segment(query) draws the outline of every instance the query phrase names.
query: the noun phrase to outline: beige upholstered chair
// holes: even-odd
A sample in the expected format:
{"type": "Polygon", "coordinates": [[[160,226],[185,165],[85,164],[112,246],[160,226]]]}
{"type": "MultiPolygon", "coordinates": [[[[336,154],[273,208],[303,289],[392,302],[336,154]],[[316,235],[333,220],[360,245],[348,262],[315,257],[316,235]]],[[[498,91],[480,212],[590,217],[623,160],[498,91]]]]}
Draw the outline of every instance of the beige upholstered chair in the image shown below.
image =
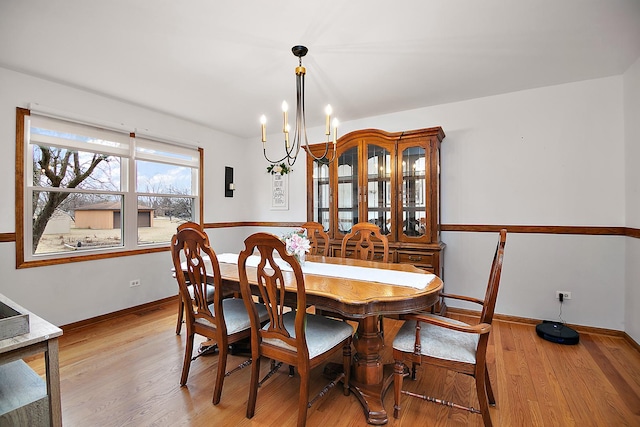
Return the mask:
{"type": "Polygon", "coordinates": [[[310,253],[313,255],[318,255],[329,256],[330,245],[329,244],[329,237],[324,228],[322,224],[315,222],[306,222],[300,227],[306,230],[307,237],[310,241],[311,247],[310,253]]]}
{"type": "Polygon", "coordinates": [[[486,427],[492,426],[488,404],[495,405],[495,400],[486,365],[486,355],[489,337],[499,286],[507,232],[504,228],[501,232],[492,264],[484,300],[457,295],[441,294],[441,296],[476,303],[483,307],[478,324],[474,325],[432,314],[414,314],[405,316],[406,321],[397,334],[393,342],[394,372],[394,417],[398,418],[401,410],[400,401],[401,393],[433,402],[482,414],[483,420],[486,427]],[[480,409],[471,408],[427,396],[407,392],[402,390],[405,365],[404,360],[412,363],[411,378],[416,379],[416,365],[429,364],[469,375],[475,378],[477,395],[480,409]]]}
{"type": "MultiPolygon", "coordinates": [[[[300,385],[298,409],[298,426],[305,426],[309,402],[309,375],[312,368],[324,363],[342,348],[344,372],[342,378],[345,396],[349,394],[349,382],[351,359],[351,339],[354,329],[349,323],[312,314],[306,312],[306,299],[303,273],[299,263],[295,257],[287,253],[285,245],[278,237],[267,233],[258,233],[250,236],[245,240],[245,247],[239,256],[238,263],[241,292],[251,319],[251,348],[253,361],[250,388],[246,414],[249,419],[254,415],[259,384],[260,368],[260,359],[264,357],[297,367],[300,378],[300,385]],[[277,257],[291,266],[292,272],[286,274],[287,280],[296,283],[286,283],[296,289],[296,310],[289,310],[285,304],[285,276],[280,265],[275,262],[277,257]],[[267,307],[270,322],[263,327],[259,323],[258,310],[254,303],[252,294],[257,294],[267,307]],[[257,267],[249,272],[247,268],[247,258],[257,251],[260,257],[257,267]]],[[[266,377],[272,376],[273,370],[266,377]]],[[[327,386],[320,394],[326,392],[327,386]]]]}
{"type": "MultiPolygon", "coordinates": [[[[195,333],[217,341],[219,352],[216,379],[213,396],[213,404],[219,403],[226,371],[226,364],[229,344],[249,337],[251,324],[245,304],[241,298],[223,298],[221,290],[221,277],[217,257],[210,245],[206,234],[198,229],[183,227],[173,237],[171,243],[172,258],[181,298],[184,304],[187,334],[184,359],[180,383],[183,387],[186,383],[190,369],[195,333]],[[208,302],[207,288],[213,286],[213,303],[208,302]],[[207,276],[213,276],[213,281],[209,283],[207,276]]],[[[254,309],[258,324],[267,320],[267,309],[261,304],[254,304],[254,309]]]]}

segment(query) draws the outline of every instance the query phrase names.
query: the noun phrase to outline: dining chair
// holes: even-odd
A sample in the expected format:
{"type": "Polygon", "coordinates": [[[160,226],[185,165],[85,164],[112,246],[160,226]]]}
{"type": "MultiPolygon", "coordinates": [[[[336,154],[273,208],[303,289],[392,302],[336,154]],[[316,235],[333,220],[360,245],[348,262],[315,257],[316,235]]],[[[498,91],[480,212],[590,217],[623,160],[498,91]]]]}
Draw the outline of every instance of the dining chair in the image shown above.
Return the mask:
{"type": "Polygon", "coordinates": [[[388,262],[389,258],[389,245],[387,237],[381,233],[380,229],[376,224],[365,222],[361,222],[354,225],[350,231],[343,238],[341,245],[341,256],[346,258],[352,255],[355,258],[366,260],[388,262]],[[353,245],[353,250],[347,250],[353,245]]]}
{"type": "Polygon", "coordinates": [[[486,356],[488,343],[501,275],[507,231],[502,228],[491,267],[484,300],[464,296],[442,293],[441,297],[452,298],[478,304],[482,306],[479,322],[473,325],[433,314],[411,314],[404,317],[406,321],[393,340],[394,374],[394,417],[398,419],[401,409],[400,400],[401,394],[480,414],[486,427],[492,426],[488,404],[495,405],[495,400],[487,369],[486,356]],[[476,389],[480,410],[428,396],[402,390],[405,368],[404,361],[411,361],[411,378],[416,380],[416,365],[424,364],[433,365],[475,377],[476,389]]]}
{"type": "MultiPolygon", "coordinates": [[[[180,335],[183,322],[184,322],[184,303],[182,299],[183,298],[179,298],[178,305],[178,312],[176,328],[176,335],[180,335]]],[[[189,228],[197,229],[204,233],[204,230],[202,229],[200,224],[193,222],[189,221],[179,225],[177,228],[177,232],[184,229],[189,228]]],[[[208,285],[206,296],[208,302],[211,303],[213,302],[213,287],[208,285]]],[[[187,283],[190,293],[192,293],[191,286],[187,283]]]]}
{"type": "MultiPolygon", "coordinates": [[[[181,386],[186,385],[191,363],[195,333],[216,341],[219,352],[216,379],[213,396],[213,403],[218,404],[221,396],[224,379],[227,374],[226,365],[229,345],[250,337],[251,324],[245,303],[241,298],[223,298],[220,270],[216,254],[210,246],[207,235],[198,229],[183,227],[172,237],[171,244],[172,258],[181,298],[184,304],[187,335],[184,359],[180,382],[181,386]],[[210,303],[207,297],[207,288],[213,286],[213,302],[210,303]]],[[[259,322],[267,322],[267,309],[261,304],[254,304],[253,309],[259,322]]],[[[248,365],[249,361],[240,365],[234,371],[248,365]]]]}
{"type": "Polygon", "coordinates": [[[267,233],[256,233],[245,239],[245,247],[238,258],[239,277],[241,292],[251,318],[251,350],[253,359],[250,388],[246,414],[247,418],[252,418],[255,412],[258,387],[274,373],[274,368],[260,381],[260,359],[264,357],[297,367],[300,379],[298,411],[298,427],[306,425],[307,409],[318,397],[322,396],[341,379],[345,396],[349,394],[349,383],[351,360],[351,342],[354,329],[349,323],[306,312],[306,299],[304,278],[300,264],[294,256],[287,253],[285,244],[277,236],[267,233]],[[342,348],[344,373],[326,387],[313,400],[309,401],[310,381],[310,370],[326,361],[342,348]],[[269,323],[262,327],[259,323],[258,311],[253,302],[254,293],[265,303],[268,311],[269,323]],[[246,261],[256,250],[259,257],[257,267],[249,269],[246,261]],[[285,294],[296,296],[295,310],[290,310],[285,302],[285,294]]]}
{"type": "Polygon", "coordinates": [[[309,221],[304,224],[300,227],[306,230],[307,238],[309,239],[311,247],[310,250],[310,254],[317,255],[329,256],[330,246],[329,237],[321,223],[309,221]]]}
{"type": "MultiPolygon", "coordinates": [[[[300,227],[306,231],[306,235],[310,242],[310,255],[316,255],[329,256],[330,250],[330,240],[328,235],[324,229],[323,225],[317,222],[310,221],[305,223],[300,227]]],[[[316,309],[316,314],[323,314],[321,310],[316,309]]]]}
{"type": "MultiPolygon", "coordinates": [[[[355,258],[374,261],[389,262],[389,247],[388,238],[382,234],[378,225],[367,222],[361,222],[354,225],[350,231],[343,238],[341,245],[341,256],[344,258],[352,256],[355,258]],[[353,252],[347,248],[354,244],[353,252]]],[[[384,325],[383,316],[379,316],[379,325],[380,335],[384,337],[384,325]]]]}

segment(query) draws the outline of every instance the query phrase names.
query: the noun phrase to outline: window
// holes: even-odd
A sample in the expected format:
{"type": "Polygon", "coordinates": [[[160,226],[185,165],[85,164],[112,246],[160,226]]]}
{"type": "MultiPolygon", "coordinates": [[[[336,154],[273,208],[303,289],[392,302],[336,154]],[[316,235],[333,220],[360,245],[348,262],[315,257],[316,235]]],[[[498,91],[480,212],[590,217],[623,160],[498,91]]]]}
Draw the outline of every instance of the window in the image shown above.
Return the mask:
{"type": "Polygon", "coordinates": [[[23,220],[16,227],[17,266],[41,265],[161,250],[165,250],[178,225],[184,221],[199,220],[202,204],[199,196],[201,177],[201,150],[144,137],[124,131],[112,130],[40,115],[18,108],[16,160],[17,188],[23,188],[23,195],[16,195],[16,217],[23,220]]]}

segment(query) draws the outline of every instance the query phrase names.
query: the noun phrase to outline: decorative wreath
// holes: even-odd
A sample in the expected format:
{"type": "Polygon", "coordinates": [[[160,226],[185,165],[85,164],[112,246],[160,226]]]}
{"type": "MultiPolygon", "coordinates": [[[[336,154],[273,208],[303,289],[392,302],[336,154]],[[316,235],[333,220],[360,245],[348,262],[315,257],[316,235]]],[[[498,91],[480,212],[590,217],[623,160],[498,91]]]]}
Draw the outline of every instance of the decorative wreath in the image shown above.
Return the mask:
{"type": "Polygon", "coordinates": [[[271,164],[271,165],[267,167],[267,172],[273,175],[273,174],[277,174],[284,175],[289,173],[293,170],[292,169],[284,163],[279,163],[281,164],[271,164]]]}

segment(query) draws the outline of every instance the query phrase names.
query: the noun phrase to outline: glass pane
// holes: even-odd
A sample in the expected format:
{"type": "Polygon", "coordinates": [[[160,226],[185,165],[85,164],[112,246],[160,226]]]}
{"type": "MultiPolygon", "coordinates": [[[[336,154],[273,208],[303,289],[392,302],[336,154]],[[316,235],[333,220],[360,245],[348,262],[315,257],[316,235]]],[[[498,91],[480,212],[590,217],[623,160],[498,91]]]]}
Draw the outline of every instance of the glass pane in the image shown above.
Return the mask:
{"type": "Polygon", "coordinates": [[[138,198],[137,222],[138,232],[138,244],[149,244],[170,242],[171,238],[176,232],[176,228],[182,223],[193,220],[195,199],[190,197],[140,196],[138,198]]]}
{"type": "Polygon", "coordinates": [[[392,221],[391,214],[391,157],[390,152],[383,148],[375,145],[368,145],[367,175],[368,175],[367,193],[368,222],[376,224],[380,227],[382,234],[389,234],[392,221]]]}
{"type": "Polygon", "coordinates": [[[33,218],[33,254],[42,254],[89,250],[122,246],[122,230],[121,226],[122,210],[122,195],[110,195],[79,193],[67,193],[52,191],[34,191],[33,196],[34,213],[33,218]]]}
{"type": "Polygon", "coordinates": [[[329,229],[329,211],[330,203],[329,196],[330,192],[329,183],[329,167],[327,163],[318,160],[314,160],[313,165],[313,221],[321,223],[326,231],[329,229]]]}
{"type": "Polygon", "coordinates": [[[337,202],[338,212],[338,231],[342,233],[346,233],[350,231],[353,225],[359,221],[358,214],[358,148],[354,147],[344,152],[338,159],[338,198],[337,202]]]}
{"type": "Polygon", "coordinates": [[[402,156],[402,188],[403,234],[410,236],[423,236],[426,232],[426,208],[425,149],[420,147],[411,147],[404,150],[402,156]]]}
{"type": "Polygon", "coordinates": [[[136,191],[146,193],[172,194],[183,195],[194,195],[192,175],[193,168],[188,167],[161,163],[137,160],[136,163],[136,191]]]}
{"type": "Polygon", "coordinates": [[[69,150],[70,149],[38,145],[33,145],[33,186],[65,188],[71,184],[73,188],[110,191],[120,191],[121,161],[120,157],[88,152],[69,150]]]}

